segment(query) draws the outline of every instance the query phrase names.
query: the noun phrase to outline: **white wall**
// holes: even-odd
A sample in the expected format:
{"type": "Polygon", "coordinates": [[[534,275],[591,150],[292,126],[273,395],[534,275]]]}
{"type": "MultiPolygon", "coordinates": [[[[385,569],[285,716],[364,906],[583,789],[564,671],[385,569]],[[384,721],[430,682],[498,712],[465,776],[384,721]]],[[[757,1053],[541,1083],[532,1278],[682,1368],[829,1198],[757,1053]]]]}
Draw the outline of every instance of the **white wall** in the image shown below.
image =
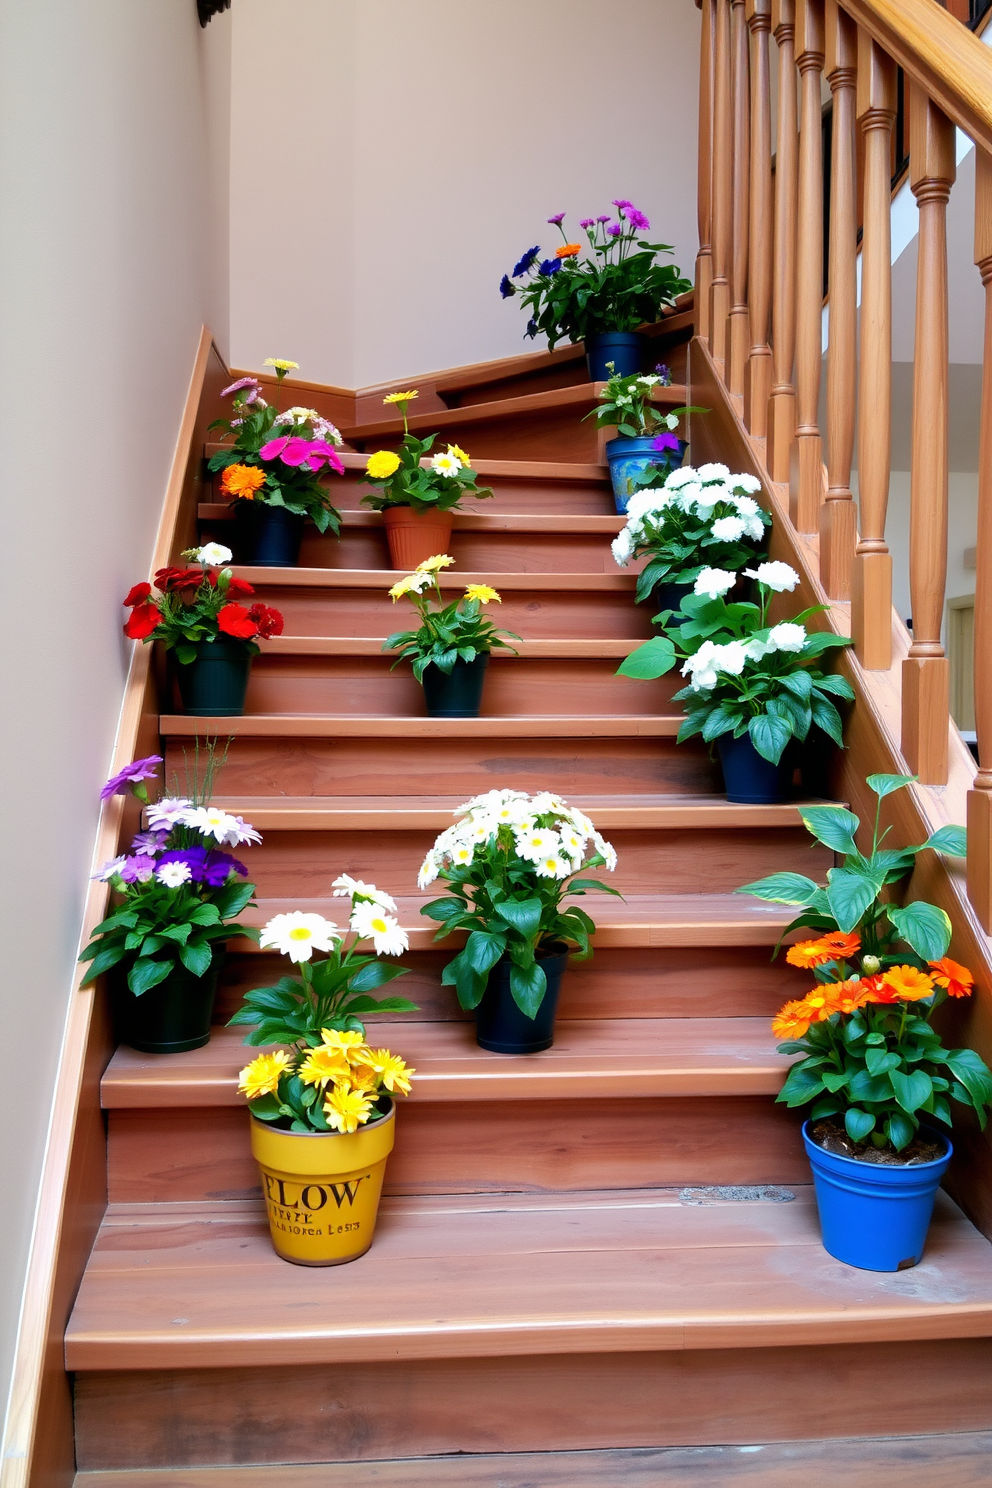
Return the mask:
{"type": "Polygon", "coordinates": [[[537,241],[549,249],[562,240],[545,219],[564,208],[570,229],[626,196],[648,213],[657,239],[676,245],[675,260],[691,278],[697,244],[695,206],[699,12],[684,0],[571,0],[567,6],[535,6],[527,0],[237,0],[233,9],[231,244],[232,356],[237,366],[258,368],[267,355],[298,360],[302,376],[349,387],[506,355],[543,345],[522,340],[526,317],[517,303],[499,298],[498,280],[537,241]]]}
{"type": "Polygon", "coordinates": [[[0,0],[0,549],[4,556],[2,779],[5,787],[0,917],[3,975],[0,997],[4,1042],[4,1138],[0,1146],[0,1393],[6,1389],[35,1198],[97,821],[98,791],[108,772],[130,647],[121,634],[121,596],[146,572],[202,320],[223,326],[228,302],[223,263],[210,252],[211,214],[204,77],[223,70],[224,19],[201,35],[192,0],[0,0]]]}

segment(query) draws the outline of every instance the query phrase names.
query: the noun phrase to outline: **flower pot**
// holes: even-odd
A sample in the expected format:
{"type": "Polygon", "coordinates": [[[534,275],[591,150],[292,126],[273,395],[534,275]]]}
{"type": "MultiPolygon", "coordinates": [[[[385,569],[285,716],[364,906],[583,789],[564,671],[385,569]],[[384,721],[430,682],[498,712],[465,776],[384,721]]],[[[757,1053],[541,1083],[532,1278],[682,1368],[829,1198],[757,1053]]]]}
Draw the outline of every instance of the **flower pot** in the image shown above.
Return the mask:
{"type": "Polygon", "coordinates": [[[548,1048],[553,1044],[554,1024],[562,975],[567,965],[568,951],[564,949],[537,956],[547,978],[547,989],[534,1019],[528,1018],[517,1006],[510,989],[510,958],[503,956],[490,971],[486,990],[475,1011],[477,1044],[486,1050],[507,1054],[529,1054],[548,1048]]]}
{"type": "Polygon", "coordinates": [[[587,364],[590,380],[594,382],[607,381],[612,375],[624,377],[639,373],[641,369],[642,353],[645,338],[637,333],[606,332],[587,336],[585,342],[587,364]],[[607,366],[608,361],[614,364],[612,372],[607,366]]]}
{"type": "Polygon", "coordinates": [[[661,583],[654,586],[651,596],[656,614],[663,610],[680,611],[682,600],[694,592],[693,584],[668,583],[661,583]]]}
{"type": "Polygon", "coordinates": [[[658,451],[653,448],[655,435],[633,438],[617,437],[607,442],[606,450],[617,513],[625,514],[628,502],[635,489],[631,482],[633,477],[654,463],[662,470],[671,471],[681,465],[688,445],[680,439],[678,454],[670,450],[658,451]]]}
{"type": "Polygon", "coordinates": [[[481,653],[471,662],[456,660],[450,674],[431,663],[424,671],[423,685],[427,717],[478,717],[479,715],[489,653],[481,653]]]}
{"type": "Polygon", "coordinates": [[[725,789],[728,802],[743,804],[773,804],[782,802],[789,794],[792,772],[787,749],[777,766],[758,754],[748,734],[736,739],[730,733],[717,738],[717,748],[723,772],[725,789]]]}
{"type": "Polygon", "coordinates": [[[408,506],[394,506],[385,508],[383,514],[392,569],[411,573],[421,563],[432,556],[448,553],[453,522],[452,512],[427,511],[418,513],[408,506]]]}
{"type": "Polygon", "coordinates": [[[260,1169],[273,1246],[281,1258],[299,1265],[328,1266],[352,1261],[366,1252],[372,1243],[387,1158],[394,1144],[395,1107],[386,1115],[351,1133],[298,1133],[276,1129],[251,1116],[251,1149],[260,1169]]]}
{"type": "Polygon", "coordinates": [[[235,638],[219,635],[213,639],[200,642],[196,659],[188,664],[176,663],[176,676],[185,712],[192,716],[241,716],[243,712],[252,656],[243,642],[235,638]]]}
{"type": "Polygon", "coordinates": [[[236,530],[235,541],[238,562],[253,566],[292,567],[298,564],[306,517],[269,503],[243,500],[235,503],[236,530]]]}
{"type": "Polygon", "coordinates": [[[209,1041],[213,1006],[218,976],[225,950],[215,950],[210,969],[201,977],[195,976],[180,964],[158,985],[137,996],[128,988],[126,976],[129,964],[122,965],[111,981],[111,1004],[115,1033],[118,1040],[139,1051],[158,1054],[180,1053],[201,1047],[209,1041]]]}
{"type": "Polygon", "coordinates": [[[916,1265],[922,1257],[936,1193],[954,1150],[943,1133],[927,1132],[947,1143],[945,1155],[930,1162],[899,1166],[868,1163],[827,1151],[811,1140],[809,1120],[803,1125],[803,1138],[812,1168],[823,1243],[829,1254],[848,1265],[872,1271],[894,1272],[916,1265]]]}

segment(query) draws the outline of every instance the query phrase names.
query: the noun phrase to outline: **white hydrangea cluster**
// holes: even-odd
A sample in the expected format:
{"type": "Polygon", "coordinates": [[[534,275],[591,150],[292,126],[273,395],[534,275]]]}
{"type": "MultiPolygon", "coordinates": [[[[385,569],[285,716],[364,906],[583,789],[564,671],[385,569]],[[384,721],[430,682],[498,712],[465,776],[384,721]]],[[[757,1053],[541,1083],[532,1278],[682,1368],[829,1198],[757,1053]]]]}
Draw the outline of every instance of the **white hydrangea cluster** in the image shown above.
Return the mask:
{"type": "Polygon", "coordinates": [[[724,464],[710,463],[697,468],[682,467],[671,472],[662,487],[642,490],[631,496],[627,505],[627,523],[611,546],[617,565],[625,568],[640,544],[652,536],[650,529],[667,509],[674,508],[707,519],[712,518],[712,533],[718,540],[732,542],[744,538],[757,542],[761,541],[765,530],[760,506],[752,497],[762,487],[759,479],[745,473],[732,474],[724,464]],[[718,516],[712,515],[720,504],[733,509],[718,516]]]}
{"type": "MultiPolygon", "coordinates": [[[[695,691],[708,691],[716,686],[721,676],[740,676],[748,662],[757,662],[773,652],[801,653],[807,638],[806,628],[798,622],[786,621],[773,626],[763,640],[754,636],[721,644],[705,640],[697,651],[685,661],[680,673],[689,679],[688,685],[695,691]]],[[[746,574],[774,592],[792,591],[799,581],[799,575],[791,566],[781,562],[770,562],[759,566],[757,570],[745,570],[746,574]]],[[[728,591],[736,579],[736,575],[727,570],[707,569],[700,574],[694,587],[694,593],[716,597],[728,591]]]]}
{"type": "Polygon", "coordinates": [[[509,829],[503,841],[511,840],[517,857],[531,865],[538,876],[562,881],[581,868],[589,850],[601,855],[609,872],[616,868],[616,849],[598,833],[590,819],[577,808],[570,808],[561,797],[544,791],[531,796],[517,790],[490,790],[459,807],[455,815],[462,818],[439,835],[419,870],[418,887],[426,889],[446,866],[470,867],[477,852],[493,844],[502,829],[509,829]]]}

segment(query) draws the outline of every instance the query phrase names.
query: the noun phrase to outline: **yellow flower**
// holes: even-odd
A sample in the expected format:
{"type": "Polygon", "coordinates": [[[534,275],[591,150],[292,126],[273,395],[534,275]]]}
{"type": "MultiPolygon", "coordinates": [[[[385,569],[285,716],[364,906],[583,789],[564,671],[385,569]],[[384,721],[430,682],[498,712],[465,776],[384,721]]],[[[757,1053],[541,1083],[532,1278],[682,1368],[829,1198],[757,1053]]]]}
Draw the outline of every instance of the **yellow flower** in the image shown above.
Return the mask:
{"type": "Polygon", "coordinates": [[[372,1108],[372,1102],[368,1095],[339,1086],[334,1088],[325,1098],[323,1109],[329,1125],[336,1130],[343,1133],[354,1133],[359,1126],[367,1121],[372,1108]]]}
{"type": "Polygon", "coordinates": [[[366,1062],[369,1051],[363,1035],[353,1031],[339,1031],[331,1029],[321,1029],[321,1036],[324,1042],[324,1048],[332,1052],[336,1052],[339,1058],[344,1057],[349,1064],[366,1062]]]}
{"type": "Polygon", "coordinates": [[[283,359],[279,359],[267,358],[262,365],[274,368],[279,372],[285,373],[291,370],[299,370],[299,365],[294,361],[283,359]]]}
{"type": "Polygon", "coordinates": [[[283,1050],[277,1050],[271,1053],[264,1053],[258,1056],[240,1071],[238,1088],[250,1101],[264,1094],[273,1094],[277,1092],[280,1077],[293,1063],[292,1056],[283,1050]]]}
{"type": "Polygon", "coordinates": [[[383,450],[372,453],[367,462],[366,473],[374,479],[387,479],[393,475],[400,466],[400,458],[395,452],[383,450]]]}
{"type": "Polygon", "coordinates": [[[418,394],[418,390],[410,390],[403,392],[397,392],[384,397],[383,402],[386,405],[403,403],[417,398],[418,394]]]}
{"type": "Polygon", "coordinates": [[[417,565],[416,573],[435,573],[442,569],[453,565],[455,561],[453,557],[439,554],[430,557],[417,565]]]}
{"type": "Polygon", "coordinates": [[[500,595],[496,590],[484,584],[470,584],[465,591],[465,598],[469,600],[475,600],[484,605],[493,600],[501,603],[500,595]]]}
{"type": "Polygon", "coordinates": [[[430,586],[431,580],[431,574],[424,572],[417,572],[407,575],[390,588],[388,592],[389,596],[394,602],[408,593],[413,592],[419,594],[426,588],[430,586]]]}
{"type": "Polygon", "coordinates": [[[370,1064],[359,1064],[350,1069],[347,1076],[346,1083],[352,1091],[374,1097],[377,1093],[381,1082],[375,1068],[370,1064]]]}
{"type": "Polygon", "coordinates": [[[447,448],[449,453],[462,462],[465,467],[470,465],[470,456],[456,444],[449,444],[447,448]]]}
{"type": "Polygon", "coordinates": [[[387,1049],[372,1049],[369,1056],[373,1068],[381,1077],[383,1085],[391,1092],[398,1092],[405,1095],[410,1093],[410,1077],[415,1073],[415,1069],[408,1067],[402,1059],[394,1055],[387,1049]]]}
{"type": "Polygon", "coordinates": [[[322,1090],[329,1082],[346,1081],[349,1077],[349,1065],[342,1051],[331,1049],[325,1046],[310,1050],[304,1062],[298,1070],[299,1077],[305,1083],[319,1086],[322,1090]]]}

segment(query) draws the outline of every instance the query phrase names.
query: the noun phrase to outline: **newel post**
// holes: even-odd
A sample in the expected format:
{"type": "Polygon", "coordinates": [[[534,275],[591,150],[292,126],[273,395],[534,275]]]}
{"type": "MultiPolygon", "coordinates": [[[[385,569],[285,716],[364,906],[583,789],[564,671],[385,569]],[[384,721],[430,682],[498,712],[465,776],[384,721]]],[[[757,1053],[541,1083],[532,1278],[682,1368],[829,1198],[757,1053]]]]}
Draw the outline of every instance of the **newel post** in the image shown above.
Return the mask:
{"type": "Polygon", "coordinates": [[[730,307],[730,265],[732,214],[732,165],[730,67],[730,0],[715,0],[713,125],[712,146],[712,280],[710,288],[709,343],[712,356],[726,363],[728,322],[730,307]]]}
{"type": "Polygon", "coordinates": [[[913,86],[911,97],[911,187],[919,207],[919,225],[914,372],[910,538],[910,577],[913,641],[902,675],[902,751],[910,767],[926,785],[947,783],[949,705],[949,667],[940,638],[946,584],[948,472],[948,338],[946,208],[955,175],[954,125],[920,88],[913,86]]]}
{"type": "Polygon", "coordinates": [[[778,48],[778,109],[774,203],[774,255],[772,325],[772,388],[769,402],[766,441],[767,466],[772,479],[783,484],[789,480],[790,454],[795,434],[795,394],[792,381],[795,352],[797,169],[798,149],[797,96],[795,58],[795,0],[773,0],[772,20],[773,32],[778,48]]]}
{"type": "Polygon", "coordinates": [[[699,248],[696,259],[695,298],[696,335],[709,340],[710,287],[713,275],[711,237],[712,223],[712,160],[714,45],[714,16],[715,0],[697,0],[701,11],[697,200],[697,219],[699,248]]]}
{"type": "Polygon", "coordinates": [[[983,373],[980,421],[978,523],[974,633],[974,703],[980,767],[968,796],[967,813],[968,842],[967,879],[969,896],[985,932],[992,932],[992,678],[987,660],[992,652],[992,159],[980,146],[976,146],[975,259],[980,272],[985,294],[983,373]]]}
{"type": "Polygon", "coordinates": [[[733,110],[733,200],[732,303],[728,328],[729,358],[726,381],[730,392],[741,397],[744,391],[745,366],[750,342],[747,304],[749,257],[750,66],[749,37],[744,0],[731,0],[732,86],[733,110]]]}
{"type": "Polygon", "coordinates": [[[801,108],[797,227],[796,438],[790,465],[790,513],[794,526],[803,534],[818,531],[822,486],[822,454],[818,418],[822,347],[823,255],[823,193],[821,75],[825,59],[823,0],[797,0],[797,59],[801,80],[801,108]]]}
{"type": "Polygon", "coordinates": [[[891,135],[897,109],[896,63],[862,30],[859,34],[858,113],[864,140],[864,193],[862,253],[862,296],[860,318],[860,355],[858,459],[860,533],[852,580],[852,631],[859,661],[868,670],[889,670],[892,657],[892,560],[884,537],[889,489],[891,448],[891,356],[892,334],[891,256],[891,135]]]}
{"type": "Polygon", "coordinates": [[[746,369],[744,392],[744,419],[751,434],[759,438],[765,437],[772,370],[771,349],[768,343],[772,288],[772,253],[773,207],[771,161],[771,101],[769,63],[769,38],[771,26],[771,0],[747,0],[747,21],[753,40],[753,61],[751,86],[750,253],[749,314],[751,345],[746,369]]]}
{"type": "Polygon", "coordinates": [[[827,0],[826,19],[827,75],[833,97],[831,152],[829,266],[829,338],[827,362],[827,453],[828,487],[819,515],[821,581],[829,599],[845,600],[850,596],[851,572],[856,541],[856,515],[850,485],[855,423],[855,389],[857,377],[856,134],[857,26],[834,0],[827,0]]]}

